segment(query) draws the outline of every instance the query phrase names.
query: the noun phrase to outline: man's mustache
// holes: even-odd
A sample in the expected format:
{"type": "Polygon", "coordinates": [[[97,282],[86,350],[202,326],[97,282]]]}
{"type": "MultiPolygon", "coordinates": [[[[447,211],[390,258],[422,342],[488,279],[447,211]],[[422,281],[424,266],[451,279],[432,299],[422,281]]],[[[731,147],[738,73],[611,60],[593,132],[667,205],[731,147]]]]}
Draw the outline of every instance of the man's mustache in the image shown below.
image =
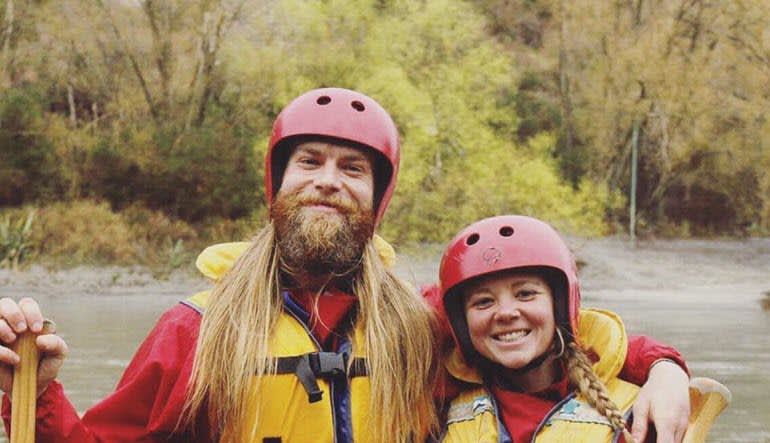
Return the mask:
{"type": "Polygon", "coordinates": [[[297,196],[296,203],[301,206],[321,205],[331,207],[343,214],[349,214],[353,212],[357,209],[357,205],[348,199],[345,199],[339,196],[333,196],[325,197],[317,195],[306,195],[304,196],[297,196]]]}

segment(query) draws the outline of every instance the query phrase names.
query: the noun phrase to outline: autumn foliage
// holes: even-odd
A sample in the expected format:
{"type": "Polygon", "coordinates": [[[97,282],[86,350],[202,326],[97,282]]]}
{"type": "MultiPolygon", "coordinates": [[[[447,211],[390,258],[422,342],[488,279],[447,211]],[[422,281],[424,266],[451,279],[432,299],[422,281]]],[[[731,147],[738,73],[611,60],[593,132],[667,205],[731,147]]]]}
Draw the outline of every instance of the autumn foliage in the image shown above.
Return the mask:
{"type": "Polygon", "coordinates": [[[78,208],[78,202],[108,210],[129,224],[112,234],[132,236],[130,214],[139,208],[200,229],[227,220],[257,222],[264,210],[262,160],[272,120],[290,99],[313,87],[338,86],[356,89],[374,97],[393,114],[403,138],[402,170],[396,193],[382,229],[386,237],[397,242],[443,241],[471,220],[498,213],[523,213],[546,219],[569,233],[600,234],[627,230],[631,151],[634,140],[639,153],[638,226],[641,233],[700,235],[761,235],[770,232],[770,124],[768,120],[770,75],[769,4],[763,1],[728,2],[640,0],[624,2],[551,0],[307,1],[298,0],[180,1],[0,0],[0,207],[78,208]]]}

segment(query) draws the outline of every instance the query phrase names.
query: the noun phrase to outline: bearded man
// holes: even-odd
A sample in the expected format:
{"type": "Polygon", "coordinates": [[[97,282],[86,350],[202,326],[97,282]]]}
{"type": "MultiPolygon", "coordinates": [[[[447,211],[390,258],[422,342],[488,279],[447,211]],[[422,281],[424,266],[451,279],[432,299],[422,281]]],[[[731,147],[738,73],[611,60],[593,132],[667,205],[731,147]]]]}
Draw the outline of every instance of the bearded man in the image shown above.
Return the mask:
{"type": "MultiPolygon", "coordinates": [[[[220,245],[202,253],[198,266],[217,282],[212,290],[195,295],[165,314],[137,352],[114,393],[79,418],[54,379],[66,353],[66,343],[56,335],[43,335],[37,340],[44,355],[39,378],[37,442],[396,442],[421,441],[435,425],[432,392],[436,370],[432,315],[418,293],[394,276],[383,261],[390,247],[373,234],[394,190],[399,164],[399,140],[395,125],[385,110],[371,98],[351,90],[328,88],[308,92],[291,102],[276,119],[266,159],[266,191],[271,220],[248,244],[220,245]]],[[[34,330],[42,317],[35,301],[24,299],[17,305],[7,298],[0,305],[0,336],[6,344],[20,330],[7,324],[21,318],[34,330]]],[[[17,356],[4,347],[0,349],[0,362],[14,364],[17,356]]],[[[9,393],[13,379],[6,373],[0,375],[0,388],[9,393]]]]}

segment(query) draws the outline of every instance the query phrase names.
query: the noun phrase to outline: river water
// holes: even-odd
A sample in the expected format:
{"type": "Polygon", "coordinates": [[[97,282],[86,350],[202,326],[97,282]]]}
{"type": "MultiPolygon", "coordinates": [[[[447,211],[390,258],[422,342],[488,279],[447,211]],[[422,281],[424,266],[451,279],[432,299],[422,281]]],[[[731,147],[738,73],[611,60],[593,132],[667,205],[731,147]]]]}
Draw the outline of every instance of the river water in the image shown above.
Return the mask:
{"type": "MultiPolygon", "coordinates": [[[[634,245],[617,238],[589,240],[569,237],[568,242],[581,263],[583,305],[612,309],[622,316],[630,333],[643,333],[675,346],[683,353],[694,376],[713,377],[727,386],[733,394],[733,402],[714,424],[709,438],[710,442],[737,442],[770,443],[770,309],[770,297],[762,294],[770,289],[770,239],[699,241],[648,241],[634,245]]],[[[120,268],[78,268],[65,272],[50,273],[38,268],[22,273],[0,272],[0,296],[32,296],[38,300],[70,347],[70,354],[59,376],[77,410],[84,411],[112,390],[137,347],[162,313],[180,299],[208,286],[204,280],[184,274],[175,274],[169,280],[157,281],[141,270],[120,268]]],[[[409,257],[402,256],[396,268],[398,274],[416,284],[433,281],[436,276],[440,251],[438,247],[427,247],[409,257]]]]}

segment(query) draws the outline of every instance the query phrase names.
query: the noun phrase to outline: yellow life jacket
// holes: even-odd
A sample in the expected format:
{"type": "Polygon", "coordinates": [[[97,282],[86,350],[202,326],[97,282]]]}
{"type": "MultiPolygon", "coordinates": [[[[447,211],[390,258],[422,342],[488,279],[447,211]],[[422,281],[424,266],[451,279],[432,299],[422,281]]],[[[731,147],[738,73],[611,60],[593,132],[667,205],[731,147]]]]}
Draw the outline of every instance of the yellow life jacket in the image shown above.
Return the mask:
{"type": "MultiPolygon", "coordinates": [[[[446,428],[441,441],[449,443],[487,443],[510,442],[510,437],[499,419],[494,396],[484,387],[480,374],[464,361],[458,349],[454,349],[445,363],[448,371],[455,378],[479,386],[465,391],[453,400],[448,411],[446,428]]],[[[626,359],[628,339],[621,318],[609,311],[592,309],[580,310],[579,339],[586,349],[592,349],[601,358],[592,366],[595,372],[606,386],[611,398],[623,414],[627,417],[640,388],[617,378],[626,359]]],[[[578,443],[615,442],[619,437],[607,419],[590,406],[582,396],[573,394],[555,406],[541,422],[531,441],[539,443],[562,442],[578,443]]]]}
{"type": "MultiPolygon", "coordinates": [[[[365,356],[357,345],[364,343],[363,332],[359,324],[354,327],[352,343],[344,339],[340,345],[340,353],[322,352],[303,322],[298,308],[285,296],[284,310],[279,318],[269,344],[271,357],[278,359],[278,374],[255,377],[248,405],[248,416],[253,417],[259,416],[259,424],[254,420],[241,424],[249,443],[363,442],[372,440],[369,424],[369,382],[365,367],[365,356]],[[347,361],[352,361],[349,372],[344,374],[347,361]]],[[[213,245],[205,249],[195,262],[199,272],[217,282],[250,245],[247,241],[213,245]]],[[[386,266],[393,267],[396,257],[393,248],[376,234],[373,239],[375,247],[386,266]]],[[[211,291],[203,291],[187,299],[183,302],[203,314],[211,291]]],[[[221,441],[231,443],[232,429],[223,429],[221,441]]]]}
{"type": "MultiPolygon", "coordinates": [[[[368,441],[369,391],[368,377],[362,374],[352,377],[316,377],[315,381],[321,393],[317,401],[310,402],[309,394],[296,373],[289,372],[255,378],[254,388],[259,387],[258,396],[253,394],[248,403],[248,415],[252,417],[260,416],[258,425],[252,421],[242,424],[245,434],[250,436],[247,441],[255,443],[306,442],[368,441]]],[[[272,358],[314,358],[319,355],[331,356],[332,353],[319,353],[318,346],[305,327],[290,310],[286,310],[280,316],[269,345],[272,358]]],[[[207,290],[187,299],[186,303],[203,310],[209,294],[207,290]]],[[[354,344],[363,343],[362,331],[358,326],[354,332],[354,344]]],[[[365,358],[357,347],[353,346],[351,358],[365,358]]],[[[222,436],[222,442],[230,442],[228,435],[233,431],[225,429],[222,436]]]]}

